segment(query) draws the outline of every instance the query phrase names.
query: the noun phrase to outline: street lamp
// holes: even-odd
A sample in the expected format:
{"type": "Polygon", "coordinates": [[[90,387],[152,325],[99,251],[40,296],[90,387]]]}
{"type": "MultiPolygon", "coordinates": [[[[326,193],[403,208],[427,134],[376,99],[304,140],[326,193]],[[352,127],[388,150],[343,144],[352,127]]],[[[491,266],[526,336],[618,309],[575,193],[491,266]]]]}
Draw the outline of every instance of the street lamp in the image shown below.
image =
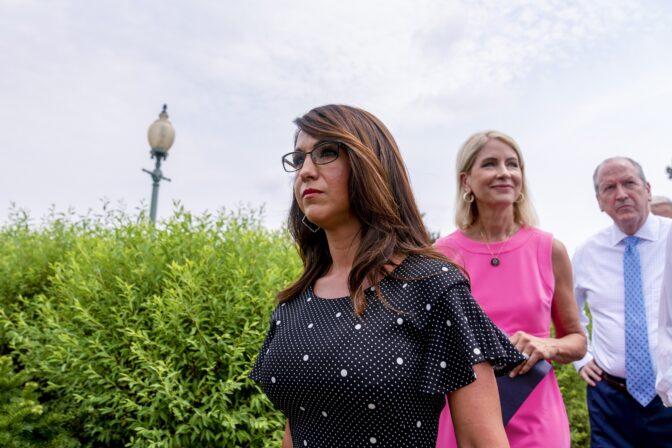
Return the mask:
{"type": "Polygon", "coordinates": [[[159,185],[161,179],[168,181],[171,180],[163,176],[161,169],[161,161],[166,158],[175,138],[175,131],[171,123],[168,119],[167,106],[165,103],[162,111],[159,115],[159,118],[152,123],[148,130],[148,139],[151,150],[151,157],[156,159],[155,167],[153,171],[142,169],[151,176],[153,181],[152,188],[152,194],[150,210],[150,219],[153,224],[156,220],[156,215],[159,185]]]}

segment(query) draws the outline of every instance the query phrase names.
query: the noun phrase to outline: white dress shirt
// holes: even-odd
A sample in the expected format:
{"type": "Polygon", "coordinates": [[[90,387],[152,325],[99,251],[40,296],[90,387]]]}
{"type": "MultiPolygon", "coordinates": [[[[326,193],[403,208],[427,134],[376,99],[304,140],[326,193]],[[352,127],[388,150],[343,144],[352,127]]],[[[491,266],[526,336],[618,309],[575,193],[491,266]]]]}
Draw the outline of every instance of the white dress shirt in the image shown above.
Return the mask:
{"type": "MultiPolygon", "coordinates": [[[[624,291],[623,257],[625,246],[623,239],[627,236],[614,223],[579,247],[573,257],[574,287],[576,299],[581,315],[581,323],[586,333],[589,320],[583,307],[587,302],[592,316],[592,335],[589,340],[588,352],[584,358],[573,363],[577,371],[594,358],[597,364],[605,371],[614,376],[627,378],[625,364],[624,291]]],[[[672,220],[649,214],[645,222],[635,235],[640,238],[637,248],[639,253],[650,349],[655,368],[655,357],[657,342],[658,316],[666,248],[667,236],[672,225],[672,220]]]]}
{"type": "Polygon", "coordinates": [[[672,229],[667,237],[666,258],[662,288],[660,307],[658,333],[658,342],[656,354],[657,372],[656,389],[666,407],[672,407],[672,229]]]}

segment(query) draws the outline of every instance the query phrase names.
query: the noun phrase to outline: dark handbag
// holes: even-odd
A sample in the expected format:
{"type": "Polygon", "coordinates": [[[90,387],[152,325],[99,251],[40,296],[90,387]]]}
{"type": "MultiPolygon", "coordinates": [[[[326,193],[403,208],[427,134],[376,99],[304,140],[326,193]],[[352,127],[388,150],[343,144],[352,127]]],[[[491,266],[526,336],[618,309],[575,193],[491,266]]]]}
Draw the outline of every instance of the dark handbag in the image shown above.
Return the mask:
{"type": "Polygon", "coordinates": [[[504,426],[506,425],[537,385],[548,373],[552,367],[550,363],[542,359],[535,364],[527,373],[511,378],[508,375],[497,377],[497,382],[504,426]]]}

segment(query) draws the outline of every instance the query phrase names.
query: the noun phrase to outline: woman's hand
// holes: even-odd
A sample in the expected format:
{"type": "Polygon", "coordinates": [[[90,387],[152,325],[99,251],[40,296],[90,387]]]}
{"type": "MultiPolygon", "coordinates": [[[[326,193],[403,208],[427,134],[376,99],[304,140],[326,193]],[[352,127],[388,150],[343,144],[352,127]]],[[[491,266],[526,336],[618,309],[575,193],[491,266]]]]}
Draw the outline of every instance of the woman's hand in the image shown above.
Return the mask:
{"type": "Polygon", "coordinates": [[[559,352],[559,348],[554,338],[540,338],[521,331],[518,331],[510,337],[510,341],[515,347],[519,351],[528,359],[517,367],[509,374],[512,378],[518,375],[527,373],[539,360],[544,359],[551,362],[559,352]]]}

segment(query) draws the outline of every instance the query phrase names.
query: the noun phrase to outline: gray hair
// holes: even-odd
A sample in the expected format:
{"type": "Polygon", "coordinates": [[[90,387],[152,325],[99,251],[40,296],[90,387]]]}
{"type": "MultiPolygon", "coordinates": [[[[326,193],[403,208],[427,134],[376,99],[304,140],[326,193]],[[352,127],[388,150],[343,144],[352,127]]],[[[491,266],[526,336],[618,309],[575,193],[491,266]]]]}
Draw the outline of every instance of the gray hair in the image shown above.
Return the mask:
{"type": "Polygon", "coordinates": [[[626,161],[630,163],[636,170],[639,178],[645,183],[647,182],[642,166],[638,162],[628,157],[617,156],[619,157],[614,157],[608,158],[601,162],[595,169],[593,176],[594,189],[596,194],[599,194],[598,187],[598,174],[601,168],[606,164],[615,161],[626,161]]]}

